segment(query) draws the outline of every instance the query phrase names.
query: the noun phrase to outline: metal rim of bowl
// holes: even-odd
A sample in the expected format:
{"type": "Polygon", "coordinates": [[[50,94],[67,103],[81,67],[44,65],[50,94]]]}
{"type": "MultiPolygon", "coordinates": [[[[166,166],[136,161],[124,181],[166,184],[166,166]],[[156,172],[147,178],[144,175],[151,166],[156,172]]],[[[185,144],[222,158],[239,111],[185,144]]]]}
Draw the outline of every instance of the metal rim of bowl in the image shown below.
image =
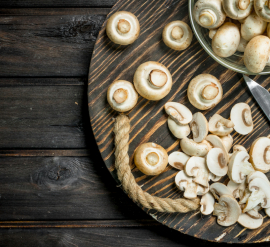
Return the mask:
{"type": "Polygon", "coordinates": [[[209,50],[204,43],[204,42],[200,37],[196,29],[195,25],[192,12],[193,8],[192,3],[195,1],[193,0],[189,0],[188,7],[191,26],[196,37],[199,42],[204,49],[214,60],[222,65],[227,68],[239,73],[253,75],[266,75],[270,74],[270,71],[268,72],[253,73],[249,71],[242,70],[240,69],[223,62],[217,55],[212,52],[212,50],[209,50]]]}

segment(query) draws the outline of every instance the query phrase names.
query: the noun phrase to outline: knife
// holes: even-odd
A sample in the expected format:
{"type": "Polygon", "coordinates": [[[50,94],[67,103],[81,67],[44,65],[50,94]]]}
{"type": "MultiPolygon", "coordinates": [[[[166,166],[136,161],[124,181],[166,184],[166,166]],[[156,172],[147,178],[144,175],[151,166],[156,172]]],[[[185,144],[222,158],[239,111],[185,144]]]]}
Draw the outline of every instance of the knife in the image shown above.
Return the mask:
{"type": "Polygon", "coordinates": [[[247,76],[243,74],[244,79],[253,96],[265,114],[269,120],[270,122],[270,94],[267,90],[257,83],[251,79],[247,76]]]}

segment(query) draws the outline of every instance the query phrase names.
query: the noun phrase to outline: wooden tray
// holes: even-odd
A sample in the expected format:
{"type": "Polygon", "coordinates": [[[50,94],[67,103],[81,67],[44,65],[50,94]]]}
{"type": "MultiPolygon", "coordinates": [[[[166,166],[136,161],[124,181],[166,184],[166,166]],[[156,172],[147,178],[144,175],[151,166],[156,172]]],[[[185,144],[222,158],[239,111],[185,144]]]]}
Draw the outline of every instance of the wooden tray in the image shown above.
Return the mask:
{"type": "MultiPolygon", "coordinates": [[[[174,51],[164,45],[161,37],[164,26],[174,20],[182,20],[189,24],[188,0],[119,0],[112,10],[108,17],[117,11],[122,10],[130,11],[138,17],[141,27],[141,33],[137,41],[131,45],[126,47],[114,44],[106,36],[105,27],[107,19],[103,25],[98,37],[94,50],[89,73],[88,95],[89,107],[92,128],[100,151],[107,168],[118,183],[114,165],[114,151],[113,118],[119,114],[112,110],[106,100],[106,91],[109,85],[116,79],[123,79],[132,82],[134,72],[141,63],[152,60],[164,64],[170,71],[173,77],[173,87],[168,96],[162,100],[155,102],[139,97],[138,103],[134,109],[127,113],[131,120],[130,143],[129,154],[131,158],[134,151],[139,144],[151,141],[161,145],[170,153],[179,149],[179,142],[169,131],[166,123],[167,117],[163,108],[164,104],[169,101],[175,101],[184,104],[194,113],[198,111],[188,101],[186,91],[190,80],[200,73],[209,73],[220,79],[224,92],[224,96],[221,102],[212,110],[203,112],[208,120],[214,113],[218,113],[227,118],[233,105],[238,102],[246,102],[251,106],[254,123],[254,131],[246,137],[233,132],[234,144],[242,144],[248,149],[253,141],[260,136],[270,135],[269,123],[247,89],[241,75],[227,69],[215,62],[202,48],[194,36],[191,46],[187,50],[180,52],[174,51]]],[[[149,210],[142,208],[156,220],[169,227],[188,235],[211,241],[234,243],[250,243],[270,241],[270,231],[270,219],[262,212],[265,217],[263,226],[256,230],[248,230],[237,224],[230,227],[223,227],[217,224],[214,216],[202,216],[199,211],[183,214],[177,214],[159,213],[154,210],[149,210]]],[[[131,160],[132,171],[139,185],[146,191],[157,196],[175,198],[182,196],[181,192],[177,189],[174,183],[174,177],[178,171],[168,166],[161,175],[152,177],[144,175],[135,167],[131,160]]],[[[258,76],[254,79],[266,88],[270,88],[270,79],[264,76],[258,76]]],[[[226,176],[223,181],[228,181],[226,176]]]]}

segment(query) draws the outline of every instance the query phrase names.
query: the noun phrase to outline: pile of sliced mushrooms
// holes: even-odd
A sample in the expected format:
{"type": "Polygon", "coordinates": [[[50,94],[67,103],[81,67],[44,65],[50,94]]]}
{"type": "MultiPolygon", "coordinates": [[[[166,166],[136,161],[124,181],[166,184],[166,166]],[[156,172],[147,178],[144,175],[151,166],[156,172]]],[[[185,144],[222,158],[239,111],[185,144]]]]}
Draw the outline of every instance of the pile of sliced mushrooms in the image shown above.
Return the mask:
{"type": "Polygon", "coordinates": [[[270,65],[270,16],[270,1],[266,0],[199,0],[194,4],[193,14],[194,18],[199,25],[205,28],[209,29],[209,36],[212,40],[212,49],[214,53],[221,57],[228,57],[232,55],[237,51],[244,52],[244,64],[251,72],[256,73],[263,71],[266,65],[270,65]]]}

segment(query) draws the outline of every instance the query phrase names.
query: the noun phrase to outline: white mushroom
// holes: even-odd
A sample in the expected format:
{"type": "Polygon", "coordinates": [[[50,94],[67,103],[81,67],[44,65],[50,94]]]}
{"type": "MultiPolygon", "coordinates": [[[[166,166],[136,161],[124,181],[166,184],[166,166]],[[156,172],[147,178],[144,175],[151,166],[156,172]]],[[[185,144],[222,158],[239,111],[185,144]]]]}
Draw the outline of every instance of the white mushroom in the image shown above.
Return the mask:
{"type": "Polygon", "coordinates": [[[257,139],[256,139],[251,146],[250,151],[250,161],[252,164],[255,170],[260,171],[264,173],[268,172],[270,169],[270,139],[267,137],[261,137],[257,139]]]}
{"type": "Polygon", "coordinates": [[[213,173],[209,171],[209,182],[210,180],[214,182],[218,182],[222,177],[223,176],[218,176],[213,174],[213,173]]]}
{"type": "Polygon", "coordinates": [[[218,114],[214,114],[209,120],[209,132],[211,132],[213,134],[221,136],[226,136],[232,132],[233,131],[234,123],[231,121],[222,117],[222,116],[218,114]]]}
{"type": "Polygon", "coordinates": [[[248,43],[249,42],[241,37],[240,40],[240,42],[237,48],[237,51],[242,52],[244,52],[247,46],[248,43]]]}
{"type": "Polygon", "coordinates": [[[111,107],[115,110],[119,112],[125,112],[131,110],[136,104],[138,99],[138,95],[132,83],[129,82],[124,80],[117,80],[112,83],[109,87],[107,91],[107,100],[111,107]]]}
{"type": "Polygon", "coordinates": [[[200,112],[198,112],[194,114],[191,122],[190,123],[190,127],[193,134],[193,140],[196,142],[202,142],[206,137],[208,133],[208,122],[204,115],[200,112]]]}
{"type": "Polygon", "coordinates": [[[234,125],[234,130],[240,134],[245,135],[246,135],[252,132],[253,128],[253,122],[252,118],[251,109],[249,105],[245,103],[236,103],[232,108],[230,114],[230,118],[234,125]]]}
{"type": "Polygon", "coordinates": [[[246,187],[246,181],[243,182],[239,184],[240,183],[236,183],[231,180],[230,180],[227,185],[227,188],[231,191],[234,198],[237,199],[241,199],[243,198],[246,187]]]}
{"type": "Polygon", "coordinates": [[[238,19],[243,19],[250,15],[253,9],[253,1],[247,0],[226,0],[222,1],[223,8],[227,16],[233,19],[240,20],[238,19]]]}
{"type": "Polygon", "coordinates": [[[258,16],[266,22],[270,22],[270,1],[268,0],[254,0],[254,8],[258,16]]]}
{"type": "Polygon", "coordinates": [[[254,171],[250,173],[247,177],[247,183],[248,183],[254,179],[255,178],[259,178],[264,179],[264,180],[269,182],[269,181],[266,175],[263,173],[259,171],[254,171]]]}
{"type": "Polygon", "coordinates": [[[214,29],[222,25],[225,20],[226,16],[225,12],[223,10],[221,0],[200,0],[195,3],[193,10],[193,15],[197,23],[203,27],[210,29],[214,29]]]}
{"type": "Polygon", "coordinates": [[[229,160],[229,157],[226,147],[222,141],[218,136],[214,135],[209,135],[206,137],[206,141],[208,141],[212,146],[213,147],[219,148],[223,151],[226,161],[227,164],[229,160]]]}
{"type": "Polygon", "coordinates": [[[192,80],[189,84],[187,92],[190,103],[195,107],[201,110],[204,110],[212,108],[220,102],[222,98],[223,94],[222,86],[217,78],[209,74],[201,74],[192,79],[192,80]]]}
{"type": "Polygon", "coordinates": [[[168,163],[168,155],[165,149],[159,145],[154,143],[144,143],[137,147],[134,154],[134,163],[141,172],[147,175],[157,175],[163,172],[166,167],[168,163]]]}
{"type": "Polygon", "coordinates": [[[138,67],[134,75],[134,85],[138,93],[143,97],[149,100],[159,100],[163,98],[170,92],[172,85],[172,77],[169,71],[165,66],[160,63],[152,61],[150,61],[142,64],[138,67]]]}
{"type": "Polygon", "coordinates": [[[162,33],[163,40],[166,45],[172,49],[177,50],[183,50],[189,47],[191,43],[193,36],[192,30],[190,28],[185,22],[181,21],[174,21],[169,23],[168,23],[163,30],[163,35],[162,33]]]}
{"type": "Polygon", "coordinates": [[[230,134],[225,136],[220,137],[220,138],[222,141],[227,151],[229,152],[233,144],[233,139],[231,135],[230,134]]]}
{"type": "Polygon", "coordinates": [[[168,121],[167,119],[168,124],[168,128],[169,128],[171,132],[176,138],[181,139],[188,136],[190,133],[190,129],[189,125],[180,125],[175,122],[171,117],[168,117],[168,121]]]}
{"type": "Polygon", "coordinates": [[[270,208],[265,208],[264,210],[266,215],[269,217],[270,217],[270,208]]]}
{"type": "Polygon", "coordinates": [[[129,12],[125,11],[119,11],[115,13],[108,19],[108,21],[106,25],[106,32],[108,36],[111,41],[117,44],[124,45],[128,45],[132,43],[138,38],[140,31],[140,25],[138,20],[136,16],[133,14],[129,12]]]}
{"type": "Polygon", "coordinates": [[[208,144],[204,141],[200,143],[197,143],[192,140],[193,139],[183,138],[180,142],[180,146],[183,152],[187,154],[187,155],[194,156],[198,156],[202,157],[206,155],[210,149],[208,144]]]}
{"type": "Polygon", "coordinates": [[[262,225],[263,221],[263,216],[257,211],[261,208],[260,207],[256,207],[245,213],[241,213],[241,214],[238,219],[238,223],[245,227],[249,229],[256,229],[260,227],[262,225]]]}
{"type": "Polygon", "coordinates": [[[226,175],[228,170],[227,161],[224,154],[223,150],[219,148],[212,148],[208,153],[206,157],[206,161],[208,169],[215,175],[218,176],[224,176],[226,175]]]}
{"type": "Polygon", "coordinates": [[[238,28],[235,24],[230,22],[226,22],[220,27],[219,28],[216,33],[212,40],[212,49],[214,53],[221,57],[228,57],[232,55],[236,52],[240,42],[240,32],[238,28]]]}
{"type": "Polygon", "coordinates": [[[217,31],[217,29],[210,29],[209,32],[209,38],[212,39],[213,39],[213,38],[217,31]]]}
{"type": "Polygon", "coordinates": [[[260,18],[254,11],[252,14],[251,14],[246,18],[241,26],[241,37],[246,40],[249,41],[256,36],[261,35],[265,32],[267,25],[267,23],[260,18]]]}
{"type": "Polygon", "coordinates": [[[209,192],[206,193],[206,194],[202,196],[200,203],[201,207],[200,208],[201,213],[204,215],[209,215],[213,212],[214,208],[215,199],[214,199],[213,195],[209,192]]]}
{"type": "Polygon", "coordinates": [[[237,202],[232,196],[228,195],[224,195],[222,196],[221,196],[218,203],[215,203],[214,208],[213,215],[217,216],[217,223],[223,226],[230,226],[237,222],[238,219],[241,213],[241,209],[237,202]]]}
{"type": "Polygon", "coordinates": [[[169,155],[168,160],[169,165],[170,165],[175,168],[179,170],[184,170],[185,166],[187,162],[190,157],[191,156],[189,156],[182,152],[174,152],[169,155]]]}
{"type": "Polygon", "coordinates": [[[192,113],[185,105],[175,102],[167,102],[164,107],[166,112],[176,123],[180,125],[184,125],[189,123],[192,121],[193,115],[192,117],[192,113]]]}
{"type": "Polygon", "coordinates": [[[221,183],[217,182],[218,183],[214,183],[210,185],[210,189],[209,189],[212,194],[213,195],[215,199],[219,200],[221,196],[226,195],[234,196],[232,194],[232,193],[228,187],[227,189],[227,186],[221,183]]]}
{"type": "Polygon", "coordinates": [[[235,152],[231,157],[228,166],[228,175],[231,180],[236,183],[242,183],[245,181],[246,177],[250,173],[254,171],[254,169],[251,164],[251,163],[248,162],[249,156],[247,152],[243,151],[237,151],[239,152],[235,152]]]}
{"type": "Polygon", "coordinates": [[[193,177],[193,181],[198,184],[204,187],[209,187],[208,179],[209,177],[209,171],[206,164],[205,158],[193,156],[187,162],[185,166],[185,171],[187,175],[193,177]]]}

